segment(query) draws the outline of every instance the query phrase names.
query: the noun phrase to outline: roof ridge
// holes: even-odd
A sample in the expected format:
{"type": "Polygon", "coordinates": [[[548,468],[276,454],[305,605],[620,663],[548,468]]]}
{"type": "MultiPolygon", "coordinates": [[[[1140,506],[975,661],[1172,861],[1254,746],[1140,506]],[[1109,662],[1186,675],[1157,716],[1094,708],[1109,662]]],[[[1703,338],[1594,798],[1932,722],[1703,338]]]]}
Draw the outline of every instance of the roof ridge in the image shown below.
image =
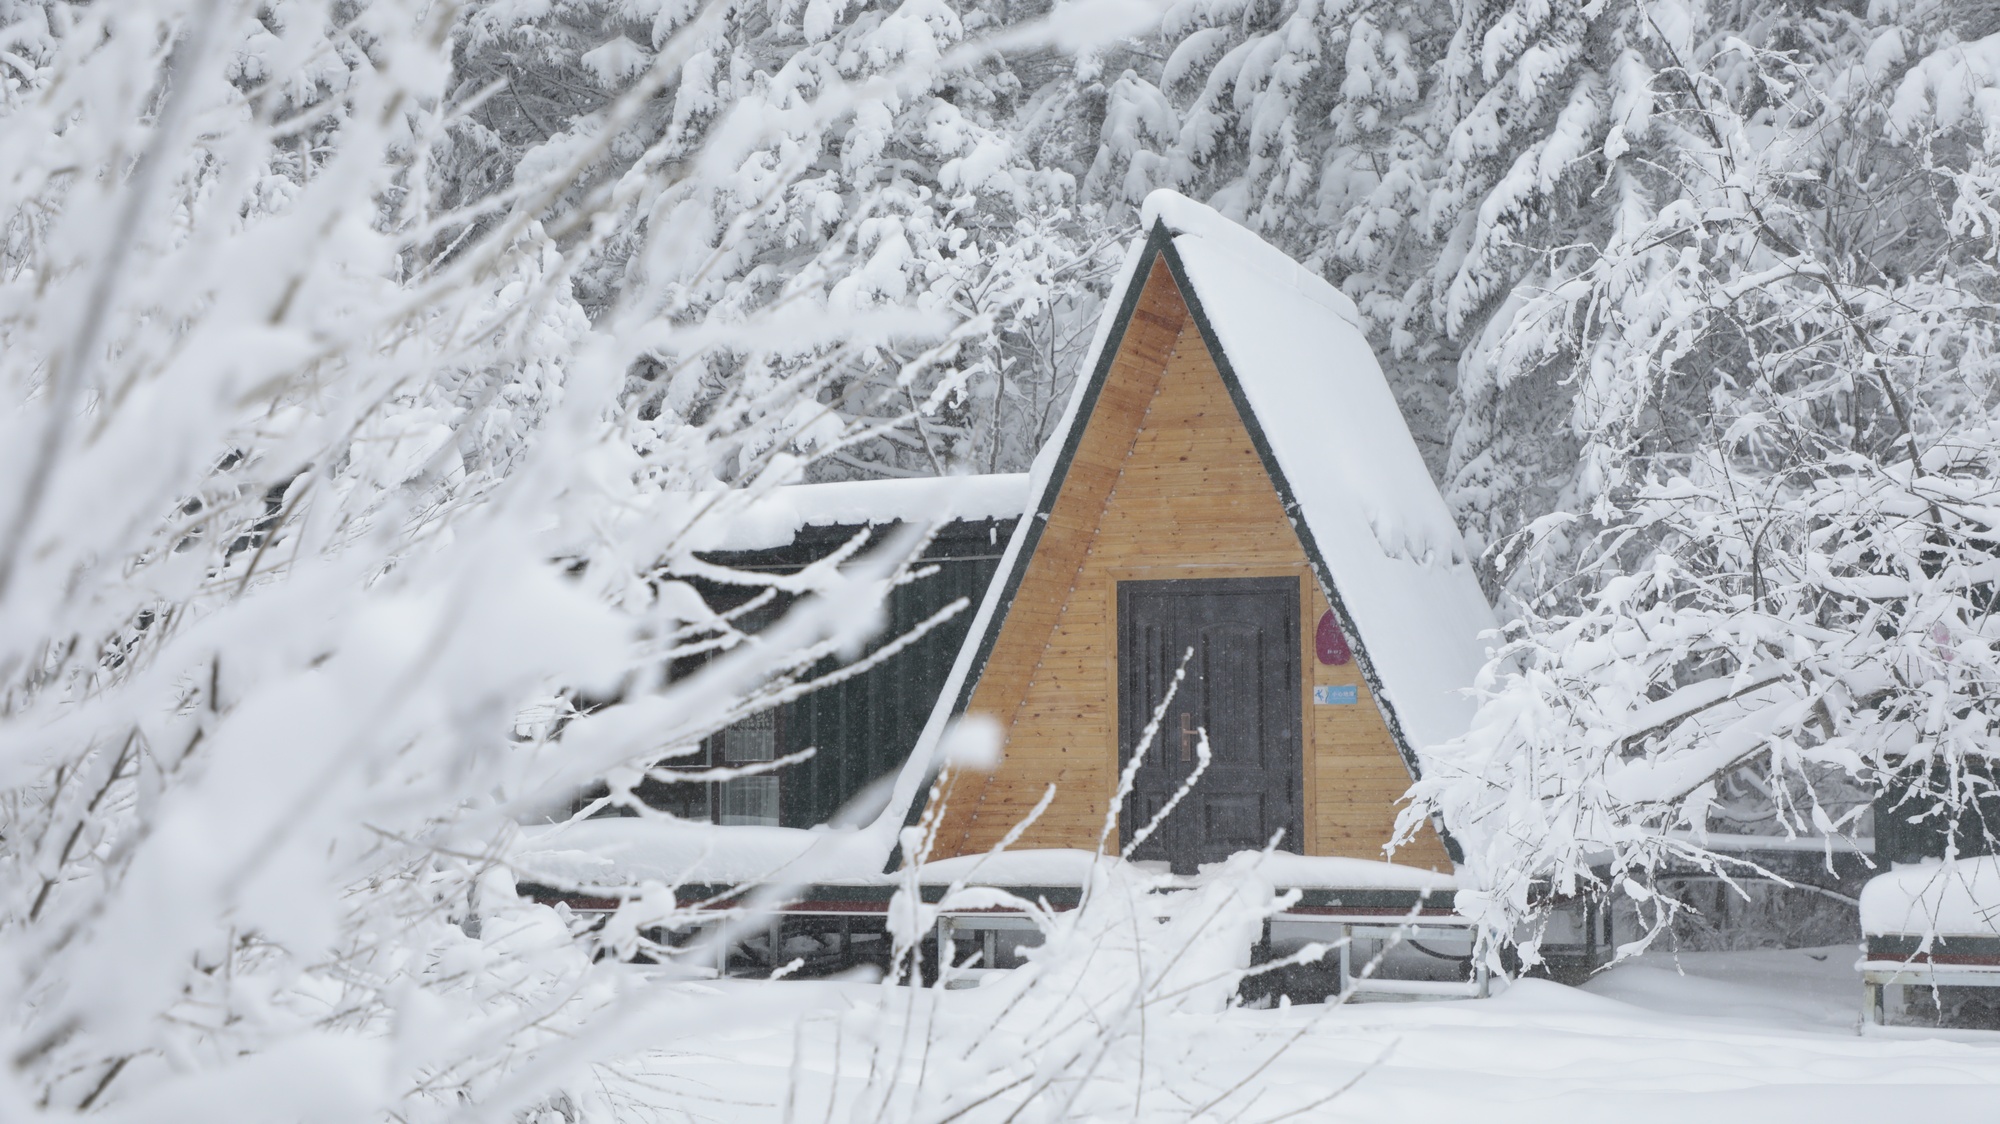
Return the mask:
{"type": "Polygon", "coordinates": [[[1366,326],[1355,303],[1336,286],[1242,224],[1201,203],[1170,189],[1158,189],[1148,194],[1141,207],[1142,222],[1149,230],[1156,224],[1164,225],[1172,235],[1198,237],[1240,258],[1247,259],[1268,275],[1287,278],[1292,289],[1365,331],[1366,326]]]}

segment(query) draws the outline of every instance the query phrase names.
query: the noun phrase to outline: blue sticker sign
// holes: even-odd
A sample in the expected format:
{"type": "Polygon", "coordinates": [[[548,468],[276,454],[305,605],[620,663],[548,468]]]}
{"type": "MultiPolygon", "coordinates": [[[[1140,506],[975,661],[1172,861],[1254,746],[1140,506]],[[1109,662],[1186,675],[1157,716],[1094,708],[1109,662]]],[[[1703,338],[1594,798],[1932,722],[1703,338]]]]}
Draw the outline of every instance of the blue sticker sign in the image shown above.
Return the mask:
{"type": "Polygon", "coordinates": [[[1358,703],[1358,687],[1354,685],[1316,685],[1313,690],[1314,703],[1318,705],[1354,705],[1358,703]]]}

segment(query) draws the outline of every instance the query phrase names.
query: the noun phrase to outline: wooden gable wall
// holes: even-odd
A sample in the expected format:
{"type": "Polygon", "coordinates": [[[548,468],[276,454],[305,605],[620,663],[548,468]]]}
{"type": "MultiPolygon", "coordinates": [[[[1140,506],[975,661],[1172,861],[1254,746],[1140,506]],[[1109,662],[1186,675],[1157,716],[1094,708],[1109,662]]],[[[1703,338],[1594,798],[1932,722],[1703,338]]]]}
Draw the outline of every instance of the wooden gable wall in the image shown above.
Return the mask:
{"type": "MultiPolygon", "coordinates": [[[[944,806],[933,857],[981,852],[1029,815],[1050,784],[1057,786],[1053,803],[1015,846],[1096,848],[1117,779],[1116,583],[1120,580],[1297,576],[1301,590],[1305,853],[1379,859],[1410,777],[1357,665],[1321,666],[1313,656],[1313,633],[1328,605],[1253,443],[1162,257],[1156,258],[1052,508],[966,709],[1001,723],[1006,753],[998,772],[947,774],[940,789],[944,806]],[[1314,706],[1313,685],[1353,685],[1360,704],[1314,706]]],[[[1397,862],[1449,869],[1444,849],[1429,830],[1396,853],[1397,862]]]]}

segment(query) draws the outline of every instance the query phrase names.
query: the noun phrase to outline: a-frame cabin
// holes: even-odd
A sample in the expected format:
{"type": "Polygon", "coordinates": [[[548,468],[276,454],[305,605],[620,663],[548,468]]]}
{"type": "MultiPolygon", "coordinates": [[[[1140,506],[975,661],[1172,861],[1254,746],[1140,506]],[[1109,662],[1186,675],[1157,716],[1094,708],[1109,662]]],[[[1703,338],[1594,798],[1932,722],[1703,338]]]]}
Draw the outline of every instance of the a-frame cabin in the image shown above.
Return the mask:
{"type": "MultiPolygon", "coordinates": [[[[1186,672],[1118,818],[1121,838],[1155,815],[1196,766],[1204,730],[1214,751],[1208,771],[1133,856],[1186,872],[1280,836],[1283,851],[1379,860],[1423,748],[1464,733],[1474,705],[1466,693],[1486,653],[1481,633],[1495,624],[1457,531],[1343,293],[1203,205],[1160,191],[1143,208],[1148,237],[1135,248],[1070,408],[1033,474],[1034,507],[1019,526],[955,665],[930,730],[959,714],[987,715],[1002,729],[1004,758],[995,772],[947,771],[927,812],[934,859],[986,851],[1029,815],[1052,785],[1053,801],[1015,848],[1095,848],[1123,766],[1187,653],[1186,672]]],[[[1394,854],[1398,863],[1449,869],[1446,841],[1429,831],[1394,854]]]]}

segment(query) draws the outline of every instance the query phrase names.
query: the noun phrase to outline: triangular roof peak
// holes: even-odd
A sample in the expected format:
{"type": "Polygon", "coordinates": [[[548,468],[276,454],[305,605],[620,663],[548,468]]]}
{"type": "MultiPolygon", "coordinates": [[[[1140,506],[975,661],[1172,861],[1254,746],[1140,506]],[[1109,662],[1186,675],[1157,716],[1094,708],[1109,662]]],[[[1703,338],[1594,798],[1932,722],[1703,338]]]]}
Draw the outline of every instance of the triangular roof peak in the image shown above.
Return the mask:
{"type": "Polygon", "coordinates": [[[971,632],[891,806],[909,808],[949,719],[965,710],[987,662],[1122,350],[1158,332],[1146,309],[1160,306],[1157,289],[1170,283],[1209,352],[1324,592],[1344,628],[1399,751],[1415,773],[1422,750],[1466,733],[1476,705],[1468,692],[1487,655],[1482,633],[1496,626],[1460,534],[1419,453],[1362,329],[1356,306],[1341,291],[1236,223],[1174,192],[1149,195],[1142,208],[1148,235],[1132,245],[1067,409],[1033,466],[1028,487],[1030,502],[971,625],[971,632]]]}

